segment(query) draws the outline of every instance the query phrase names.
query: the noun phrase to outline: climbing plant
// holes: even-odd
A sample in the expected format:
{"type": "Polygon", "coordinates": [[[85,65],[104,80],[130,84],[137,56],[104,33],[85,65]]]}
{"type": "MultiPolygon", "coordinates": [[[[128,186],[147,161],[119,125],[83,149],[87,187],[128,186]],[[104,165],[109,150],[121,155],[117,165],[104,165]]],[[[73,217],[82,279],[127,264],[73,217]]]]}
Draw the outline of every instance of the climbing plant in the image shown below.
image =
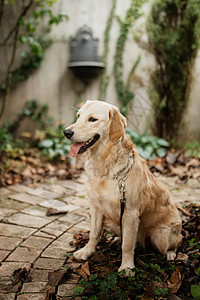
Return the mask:
{"type": "Polygon", "coordinates": [[[150,90],[150,95],[155,113],[155,133],[160,136],[165,138],[173,142],[178,134],[183,114],[188,103],[190,89],[192,78],[192,70],[199,47],[200,43],[200,0],[167,0],[163,1],[157,0],[153,3],[147,24],[148,44],[147,48],[155,57],[156,66],[151,77],[152,84],[150,90]]]}
{"type": "Polygon", "coordinates": [[[44,50],[50,45],[51,41],[45,35],[50,32],[52,25],[57,24],[68,19],[67,15],[64,12],[60,11],[56,14],[53,13],[52,6],[57,0],[43,0],[39,1],[35,0],[19,1],[14,1],[0,0],[0,33],[1,37],[0,48],[5,49],[9,48],[10,50],[8,54],[8,63],[4,78],[0,85],[0,90],[3,97],[0,113],[0,121],[2,117],[6,107],[11,89],[16,82],[26,80],[31,73],[40,66],[44,56],[44,50]],[[12,9],[15,13],[9,30],[5,30],[4,22],[8,12],[12,12],[12,9]],[[14,68],[20,45],[24,45],[24,50],[21,54],[21,66],[14,68]],[[43,29],[41,25],[43,19],[43,29]]]}
{"type": "Polygon", "coordinates": [[[114,17],[114,15],[116,4],[116,0],[113,0],[111,10],[107,21],[106,26],[104,33],[104,49],[102,57],[102,61],[104,64],[104,69],[101,75],[100,82],[99,100],[105,100],[106,98],[106,93],[108,85],[109,80],[109,76],[107,73],[107,63],[109,51],[109,47],[110,33],[111,28],[114,17]]]}
{"type": "Polygon", "coordinates": [[[140,54],[133,65],[129,74],[127,82],[123,82],[123,56],[125,45],[128,35],[129,31],[133,24],[135,20],[136,20],[143,14],[139,11],[145,0],[131,0],[131,4],[127,12],[124,20],[121,20],[118,16],[117,18],[120,24],[120,32],[117,40],[116,45],[114,60],[114,65],[113,69],[115,81],[115,88],[117,93],[117,97],[121,105],[120,111],[126,116],[128,112],[129,106],[134,97],[134,92],[130,90],[130,79],[136,68],[140,60],[140,54]]]}

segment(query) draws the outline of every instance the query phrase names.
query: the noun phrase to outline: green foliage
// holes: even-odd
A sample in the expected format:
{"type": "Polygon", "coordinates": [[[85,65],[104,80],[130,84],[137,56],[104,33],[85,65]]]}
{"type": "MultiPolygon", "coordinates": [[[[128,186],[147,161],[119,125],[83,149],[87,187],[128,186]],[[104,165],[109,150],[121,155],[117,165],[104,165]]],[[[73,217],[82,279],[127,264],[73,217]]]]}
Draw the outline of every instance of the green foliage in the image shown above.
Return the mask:
{"type": "Polygon", "coordinates": [[[155,113],[156,134],[169,140],[174,141],[178,134],[181,120],[188,101],[192,76],[192,69],[198,50],[200,43],[199,35],[200,27],[200,0],[190,0],[186,1],[178,0],[168,0],[164,1],[156,0],[153,4],[146,28],[149,40],[147,50],[154,55],[156,63],[156,68],[151,77],[152,82],[152,86],[150,90],[150,95],[155,113]]]}
{"type": "Polygon", "coordinates": [[[21,140],[19,139],[14,139],[12,132],[11,133],[9,125],[8,123],[4,123],[4,124],[0,129],[0,154],[3,152],[5,152],[11,156],[12,158],[16,158],[19,155],[23,154],[22,146],[23,144],[21,140]]]}
{"type": "Polygon", "coordinates": [[[96,295],[89,296],[94,298],[88,298],[87,296],[81,299],[98,299],[98,297],[96,296],[102,297],[105,299],[127,299],[127,292],[120,288],[118,284],[120,279],[119,273],[115,272],[111,272],[113,273],[108,273],[103,276],[99,276],[96,274],[91,274],[88,281],[82,280],[81,281],[82,286],[76,287],[74,297],[83,293],[86,288],[91,287],[96,291],[96,295]]]}
{"type": "Polygon", "coordinates": [[[0,129],[0,154],[4,151],[10,154],[13,158],[17,157],[17,155],[23,154],[23,150],[22,149],[23,147],[27,147],[28,145],[21,140],[23,139],[15,139],[14,134],[19,127],[21,123],[24,119],[28,117],[29,118],[33,121],[38,123],[43,130],[46,127],[51,123],[51,119],[47,117],[48,106],[46,105],[39,105],[36,100],[31,100],[26,102],[24,109],[19,113],[16,119],[11,123],[6,122],[3,125],[0,129]]]}
{"type": "Polygon", "coordinates": [[[168,288],[162,288],[158,287],[155,291],[155,296],[157,297],[155,297],[157,300],[158,296],[160,297],[161,296],[166,296],[168,293],[168,288]]]}
{"type": "MultiPolygon", "coordinates": [[[[50,7],[57,1],[35,1],[34,11],[33,9],[31,15],[21,16],[19,19],[19,30],[18,41],[22,44],[27,45],[27,50],[21,53],[21,65],[17,68],[11,72],[11,86],[16,82],[24,81],[28,78],[30,74],[40,66],[43,60],[45,50],[51,45],[52,41],[46,37],[46,33],[51,31],[51,29],[54,24],[57,25],[62,22],[68,20],[68,16],[63,12],[61,11],[54,15],[50,7]],[[41,22],[42,20],[45,28],[46,27],[43,33],[42,32],[41,22]]],[[[1,84],[1,91],[6,90],[6,83],[1,84]]]]}
{"type": "Polygon", "coordinates": [[[41,105],[34,99],[32,100],[28,100],[25,105],[24,109],[19,113],[17,119],[10,124],[9,127],[9,131],[13,133],[15,132],[23,120],[28,117],[29,118],[33,121],[38,123],[42,129],[44,129],[51,124],[52,124],[52,119],[47,115],[48,109],[48,105],[46,104],[41,105]]]}
{"type": "Polygon", "coordinates": [[[33,141],[31,146],[37,146],[41,149],[43,154],[48,157],[49,160],[65,157],[69,152],[70,146],[70,142],[65,139],[63,133],[64,128],[61,122],[56,129],[52,125],[52,119],[48,115],[48,107],[46,104],[42,105],[39,105],[36,100],[31,100],[26,102],[24,109],[19,113],[17,119],[10,124],[6,122],[0,129],[0,154],[4,151],[9,154],[14,158],[18,155],[23,153],[22,147],[26,147],[30,145],[24,143],[21,139],[15,139],[13,135],[24,119],[28,118],[35,122],[39,125],[42,130],[38,132],[40,132],[39,143],[37,139],[33,141]]]}
{"type": "Polygon", "coordinates": [[[184,145],[184,149],[186,150],[186,154],[192,157],[196,157],[200,158],[200,143],[197,141],[192,141],[194,142],[189,142],[185,144],[184,145]]]}
{"type": "Polygon", "coordinates": [[[4,151],[6,149],[7,145],[12,144],[12,134],[9,132],[7,124],[6,124],[1,128],[0,129],[0,152],[4,151]]]}
{"type": "Polygon", "coordinates": [[[69,152],[71,144],[69,141],[64,138],[63,131],[66,128],[61,124],[60,123],[58,127],[56,130],[53,126],[47,128],[45,132],[45,137],[38,145],[41,150],[42,150],[43,154],[49,158],[50,160],[53,159],[61,158],[66,156],[69,152]]]}
{"type": "Polygon", "coordinates": [[[114,68],[113,68],[115,80],[115,86],[117,94],[117,97],[120,102],[121,106],[120,110],[121,110],[122,114],[126,116],[128,112],[129,106],[134,97],[134,93],[130,90],[129,85],[130,80],[131,76],[134,72],[140,60],[140,55],[136,60],[136,61],[131,69],[128,79],[126,84],[123,80],[123,56],[125,45],[128,35],[129,31],[132,26],[134,21],[138,19],[141,15],[140,11],[139,11],[141,7],[145,1],[131,0],[131,4],[127,12],[125,18],[123,22],[118,16],[117,18],[120,24],[120,33],[116,43],[116,47],[114,60],[114,68]]]}
{"type": "Polygon", "coordinates": [[[150,263],[150,267],[151,269],[160,273],[162,273],[163,270],[161,268],[158,264],[154,264],[150,263]]]}
{"type": "Polygon", "coordinates": [[[116,0],[113,0],[111,9],[110,14],[107,21],[106,26],[104,33],[104,49],[102,57],[102,61],[104,64],[104,69],[101,75],[100,84],[99,100],[105,100],[106,98],[106,93],[108,85],[109,77],[107,74],[107,62],[109,50],[109,44],[110,36],[110,32],[114,16],[114,13],[116,5],[116,0]]]}
{"type": "Polygon", "coordinates": [[[191,285],[191,294],[193,298],[194,296],[194,299],[199,300],[200,300],[200,285],[191,285]]]}
{"type": "MultiPolygon", "coordinates": [[[[41,64],[44,57],[44,52],[46,48],[50,46],[51,42],[51,40],[45,40],[41,37],[39,37],[36,44],[32,47],[32,51],[30,53],[26,51],[22,51],[22,62],[19,68],[16,68],[16,69],[12,71],[12,83],[17,82],[25,81],[28,78],[30,74],[40,67],[41,64]]],[[[3,89],[6,86],[2,86],[3,89]]]]}
{"type": "Polygon", "coordinates": [[[164,139],[155,136],[144,134],[140,134],[136,131],[135,130],[127,129],[126,132],[128,136],[130,136],[134,143],[141,157],[145,159],[155,159],[156,156],[163,157],[165,156],[167,149],[169,146],[169,142],[164,139]]]}

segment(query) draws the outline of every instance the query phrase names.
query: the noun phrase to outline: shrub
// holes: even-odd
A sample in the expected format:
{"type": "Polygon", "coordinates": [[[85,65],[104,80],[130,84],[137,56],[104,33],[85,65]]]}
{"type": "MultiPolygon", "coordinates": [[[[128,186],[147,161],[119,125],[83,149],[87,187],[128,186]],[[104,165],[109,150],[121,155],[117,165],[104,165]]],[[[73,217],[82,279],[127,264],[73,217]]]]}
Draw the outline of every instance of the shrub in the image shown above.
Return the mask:
{"type": "Polygon", "coordinates": [[[153,4],[147,24],[148,44],[148,50],[155,56],[156,67],[151,77],[152,83],[152,87],[150,90],[150,94],[155,112],[155,129],[156,135],[163,137],[174,142],[177,135],[183,114],[188,102],[189,95],[192,77],[192,70],[199,46],[200,16],[200,0],[189,0],[185,1],[179,0],[168,0],[164,1],[156,0],[153,4]]]}
{"type": "Polygon", "coordinates": [[[155,136],[144,134],[140,134],[136,131],[135,130],[127,129],[126,131],[128,136],[130,136],[136,146],[137,149],[141,157],[145,159],[155,159],[156,156],[162,157],[165,156],[167,149],[169,146],[169,142],[164,139],[155,136]]]}

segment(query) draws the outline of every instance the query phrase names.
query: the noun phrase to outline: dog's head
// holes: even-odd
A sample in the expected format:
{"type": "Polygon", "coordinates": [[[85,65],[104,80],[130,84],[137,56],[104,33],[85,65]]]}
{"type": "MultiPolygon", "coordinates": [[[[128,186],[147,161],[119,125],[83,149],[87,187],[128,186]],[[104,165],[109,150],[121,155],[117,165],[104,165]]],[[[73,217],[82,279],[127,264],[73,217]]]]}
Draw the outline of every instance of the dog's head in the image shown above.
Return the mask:
{"type": "Polygon", "coordinates": [[[99,101],[90,101],[88,100],[80,109],[77,114],[77,121],[73,124],[64,130],[64,134],[66,138],[74,142],[70,149],[70,156],[74,157],[78,154],[85,152],[87,150],[98,146],[99,142],[102,140],[105,142],[108,138],[112,143],[116,143],[125,133],[126,123],[126,119],[120,113],[118,108],[112,105],[105,102],[99,101]]]}

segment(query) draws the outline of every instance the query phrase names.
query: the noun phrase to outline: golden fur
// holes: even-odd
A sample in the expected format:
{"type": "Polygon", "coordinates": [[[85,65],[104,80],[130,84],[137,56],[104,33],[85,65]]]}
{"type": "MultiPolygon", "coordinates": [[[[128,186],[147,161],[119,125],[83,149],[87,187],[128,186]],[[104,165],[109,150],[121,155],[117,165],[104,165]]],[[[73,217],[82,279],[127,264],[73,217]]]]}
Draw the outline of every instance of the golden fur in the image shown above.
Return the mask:
{"type": "Polygon", "coordinates": [[[88,186],[87,191],[91,206],[91,225],[90,238],[88,244],[80,250],[74,253],[75,258],[85,260],[94,252],[102,233],[103,225],[107,225],[119,235],[120,211],[120,195],[118,183],[114,178],[115,174],[127,166],[131,153],[133,157],[133,163],[132,168],[126,180],[126,201],[122,227],[122,235],[123,239],[122,248],[122,261],[119,271],[125,270],[126,275],[133,275],[131,269],[134,268],[134,251],[137,240],[144,247],[146,238],[150,238],[151,242],[161,253],[166,255],[168,260],[174,259],[176,255],[176,249],[181,240],[181,220],[177,209],[171,200],[168,191],[161,183],[149,170],[145,162],[137,153],[131,140],[125,136],[126,120],[120,113],[117,108],[107,103],[98,101],[87,101],[83,107],[79,110],[79,117],[76,123],[67,128],[74,132],[72,139],[75,142],[85,142],[90,139],[96,134],[100,134],[100,139],[91,147],[86,150],[87,160],[85,168],[88,176],[88,186]],[[88,122],[91,116],[98,120],[94,122],[88,122]]]}

